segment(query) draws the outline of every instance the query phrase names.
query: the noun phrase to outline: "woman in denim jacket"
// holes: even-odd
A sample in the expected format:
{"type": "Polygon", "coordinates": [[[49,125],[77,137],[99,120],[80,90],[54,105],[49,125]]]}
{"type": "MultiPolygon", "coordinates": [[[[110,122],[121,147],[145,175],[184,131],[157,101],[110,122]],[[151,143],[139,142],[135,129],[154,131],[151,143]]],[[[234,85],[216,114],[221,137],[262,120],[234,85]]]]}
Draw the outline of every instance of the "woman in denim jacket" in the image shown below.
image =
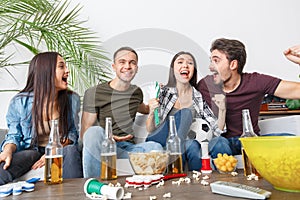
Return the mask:
{"type": "Polygon", "coordinates": [[[59,127],[61,139],[63,146],[63,178],[73,178],[82,177],[81,157],[77,147],[78,135],[76,124],[78,124],[78,115],[80,108],[80,99],[77,94],[67,89],[67,80],[69,71],[63,58],[56,52],[45,52],[35,56],[30,63],[27,81],[25,88],[12,99],[9,106],[6,118],[9,129],[5,139],[1,145],[0,162],[0,185],[6,184],[23,175],[30,170],[39,168],[45,166],[45,147],[48,142],[50,130],[50,120],[55,119],[59,119],[59,127]]]}

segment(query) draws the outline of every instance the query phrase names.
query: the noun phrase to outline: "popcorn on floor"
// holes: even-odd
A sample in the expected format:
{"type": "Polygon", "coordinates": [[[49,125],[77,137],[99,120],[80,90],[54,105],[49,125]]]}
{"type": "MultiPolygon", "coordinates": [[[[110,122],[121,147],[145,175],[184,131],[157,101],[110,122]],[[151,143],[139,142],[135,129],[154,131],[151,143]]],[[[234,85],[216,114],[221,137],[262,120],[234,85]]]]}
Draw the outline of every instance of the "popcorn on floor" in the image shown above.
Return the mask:
{"type": "Polygon", "coordinates": [[[200,183],[204,186],[208,186],[209,184],[210,183],[204,180],[200,180],[202,181],[200,183]]]}
{"type": "Polygon", "coordinates": [[[237,176],[239,174],[236,172],[231,172],[232,177],[233,176],[237,176]]]}
{"type": "Polygon", "coordinates": [[[152,200],[156,200],[158,198],[155,196],[150,196],[149,199],[152,200]]]}
{"type": "Polygon", "coordinates": [[[247,180],[258,180],[259,179],[258,176],[252,173],[252,174],[247,176],[247,180]]]}
{"type": "Polygon", "coordinates": [[[132,195],[132,193],[128,192],[126,193],[125,193],[122,199],[131,199],[132,195]]]}
{"type": "Polygon", "coordinates": [[[171,193],[169,191],[167,194],[166,192],[163,196],[163,198],[171,198],[171,193]]]}

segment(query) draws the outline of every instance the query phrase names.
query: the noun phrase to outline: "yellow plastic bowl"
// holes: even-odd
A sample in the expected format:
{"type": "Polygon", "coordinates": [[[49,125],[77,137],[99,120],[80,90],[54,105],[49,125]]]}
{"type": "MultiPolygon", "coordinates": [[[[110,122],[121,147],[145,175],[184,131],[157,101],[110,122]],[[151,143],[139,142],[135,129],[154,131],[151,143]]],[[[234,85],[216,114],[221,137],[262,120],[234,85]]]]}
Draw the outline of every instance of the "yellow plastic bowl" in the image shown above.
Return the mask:
{"type": "Polygon", "coordinates": [[[249,158],[262,177],[272,184],[275,189],[290,192],[300,192],[300,136],[261,136],[263,137],[247,138],[239,138],[249,158]]]}

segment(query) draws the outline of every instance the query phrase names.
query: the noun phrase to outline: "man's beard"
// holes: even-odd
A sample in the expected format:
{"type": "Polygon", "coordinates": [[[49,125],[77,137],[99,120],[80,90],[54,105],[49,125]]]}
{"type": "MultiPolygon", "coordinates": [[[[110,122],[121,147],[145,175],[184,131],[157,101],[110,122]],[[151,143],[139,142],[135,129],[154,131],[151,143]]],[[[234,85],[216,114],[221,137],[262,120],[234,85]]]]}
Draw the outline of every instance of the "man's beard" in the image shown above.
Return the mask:
{"type": "MultiPolygon", "coordinates": [[[[224,85],[225,84],[230,81],[231,77],[232,77],[231,74],[230,75],[227,79],[223,80],[220,78],[218,82],[215,82],[215,86],[216,85],[223,87],[224,85]]],[[[220,76],[219,73],[218,76],[220,76]]]]}

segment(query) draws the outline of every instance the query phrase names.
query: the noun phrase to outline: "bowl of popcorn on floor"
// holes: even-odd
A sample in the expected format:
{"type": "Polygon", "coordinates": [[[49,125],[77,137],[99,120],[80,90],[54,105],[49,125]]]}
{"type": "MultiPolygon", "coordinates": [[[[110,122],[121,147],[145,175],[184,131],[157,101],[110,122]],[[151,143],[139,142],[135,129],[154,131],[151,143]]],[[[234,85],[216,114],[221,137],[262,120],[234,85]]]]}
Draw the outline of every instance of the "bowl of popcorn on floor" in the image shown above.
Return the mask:
{"type": "Polygon", "coordinates": [[[146,175],[163,174],[165,173],[169,160],[169,152],[167,151],[152,151],[147,153],[139,152],[129,152],[129,160],[133,170],[137,175],[146,175]]]}

